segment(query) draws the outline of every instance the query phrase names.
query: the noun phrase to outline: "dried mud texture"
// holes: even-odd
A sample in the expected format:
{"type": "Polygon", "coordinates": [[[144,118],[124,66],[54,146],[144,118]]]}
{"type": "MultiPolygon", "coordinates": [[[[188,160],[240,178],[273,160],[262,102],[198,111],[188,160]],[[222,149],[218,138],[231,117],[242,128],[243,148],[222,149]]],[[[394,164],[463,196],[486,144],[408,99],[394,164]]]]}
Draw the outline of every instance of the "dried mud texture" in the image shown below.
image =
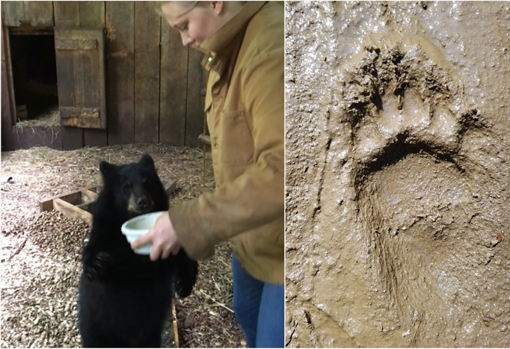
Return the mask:
{"type": "Polygon", "coordinates": [[[509,153],[510,110],[509,93],[510,69],[508,47],[510,35],[510,5],[506,3],[312,3],[290,2],[286,4],[287,196],[286,257],[287,344],[291,347],[508,347],[510,343],[510,253],[507,239],[495,245],[491,242],[499,233],[510,237],[509,153]]]}

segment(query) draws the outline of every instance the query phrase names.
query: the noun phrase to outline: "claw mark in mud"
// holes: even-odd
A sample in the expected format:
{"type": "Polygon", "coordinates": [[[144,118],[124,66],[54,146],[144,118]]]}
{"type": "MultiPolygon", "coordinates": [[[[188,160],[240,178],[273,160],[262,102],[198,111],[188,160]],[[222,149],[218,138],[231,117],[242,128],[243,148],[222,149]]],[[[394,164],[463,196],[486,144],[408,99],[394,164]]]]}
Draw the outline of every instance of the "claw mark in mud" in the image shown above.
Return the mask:
{"type": "Polygon", "coordinates": [[[290,334],[288,339],[285,344],[286,348],[291,342],[295,332],[298,325],[298,321],[295,320],[294,322],[294,326],[290,334]]]}
{"type": "Polygon", "coordinates": [[[451,155],[459,151],[463,134],[480,118],[476,109],[467,108],[463,96],[463,86],[436,48],[424,38],[394,34],[390,36],[370,36],[370,42],[364,51],[347,63],[341,73],[339,90],[341,93],[336,97],[353,129],[354,146],[353,150],[354,156],[363,166],[369,166],[377,161],[381,166],[388,161],[399,160],[409,153],[422,151],[445,157],[452,162],[451,155]]]}

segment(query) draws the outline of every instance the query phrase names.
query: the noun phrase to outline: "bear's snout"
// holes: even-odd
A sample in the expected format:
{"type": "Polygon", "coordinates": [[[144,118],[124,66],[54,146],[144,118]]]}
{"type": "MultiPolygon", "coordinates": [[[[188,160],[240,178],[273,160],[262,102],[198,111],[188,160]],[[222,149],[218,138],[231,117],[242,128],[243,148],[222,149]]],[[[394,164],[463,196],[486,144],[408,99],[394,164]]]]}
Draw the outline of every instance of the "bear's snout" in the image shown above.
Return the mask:
{"type": "Polygon", "coordinates": [[[128,210],[135,213],[140,213],[149,212],[153,207],[153,202],[150,196],[144,195],[138,195],[132,194],[129,199],[128,206],[128,210]]]}
{"type": "Polygon", "coordinates": [[[149,205],[149,203],[146,197],[139,197],[137,200],[137,204],[140,209],[147,209],[149,205]]]}

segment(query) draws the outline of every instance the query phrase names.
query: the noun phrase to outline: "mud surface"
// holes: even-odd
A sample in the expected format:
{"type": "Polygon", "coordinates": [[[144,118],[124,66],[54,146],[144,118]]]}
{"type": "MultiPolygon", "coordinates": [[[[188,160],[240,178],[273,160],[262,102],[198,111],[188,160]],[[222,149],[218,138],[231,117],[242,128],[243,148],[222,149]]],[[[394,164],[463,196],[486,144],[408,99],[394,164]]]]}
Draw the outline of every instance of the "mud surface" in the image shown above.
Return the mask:
{"type": "Polygon", "coordinates": [[[388,2],[286,2],[286,27],[287,224],[286,233],[286,340],[291,347],[510,347],[510,195],[509,191],[510,131],[510,3],[498,2],[388,2]],[[494,245],[497,234],[503,234],[506,239],[494,245]]]}

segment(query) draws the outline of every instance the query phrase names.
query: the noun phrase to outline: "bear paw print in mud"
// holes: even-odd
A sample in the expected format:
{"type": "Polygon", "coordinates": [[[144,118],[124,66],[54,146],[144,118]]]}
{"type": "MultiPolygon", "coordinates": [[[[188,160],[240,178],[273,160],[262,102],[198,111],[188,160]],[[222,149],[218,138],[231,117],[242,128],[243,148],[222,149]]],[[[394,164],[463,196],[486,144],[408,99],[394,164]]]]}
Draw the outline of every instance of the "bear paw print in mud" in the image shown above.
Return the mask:
{"type": "Polygon", "coordinates": [[[389,156],[393,159],[400,158],[406,154],[398,154],[403,147],[407,147],[406,153],[424,151],[446,157],[459,151],[462,136],[479,117],[477,110],[468,107],[463,97],[463,86],[453,70],[435,46],[422,36],[399,35],[395,33],[391,35],[371,35],[365,49],[344,65],[338,81],[339,87],[335,98],[343,114],[341,118],[351,123],[353,131],[354,158],[363,164],[373,163],[389,156]]]}
{"type": "MultiPolygon", "coordinates": [[[[347,268],[350,274],[338,278],[338,286],[366,282],[382,292],[366,291],[370,306],[362,316],[370,316],[370,309],[384,309],[380,314],[404,324],[414,323],[409,314],[434,309],[438,318],[449,312],[460,297],[456,291],[475,286],[448,278],[448,271],[469,263],[469,252],[482,256],[484,252],[479,242],[480,229],[469,226],[469,215],[479,210],[474,206],[472,192],[477,185],[473,169],[481,167],[464,156],[468,140],[484,138],[482,116],[464,97],[463,84],[439,50],[425,37],[392,33],[368,36],[361,51],[341,66],[330,94],[328,123],[329,141],[325,144],[326,158],[318,206],[322,211],[316,216],[321,239],[333,242],[324,252],[332,256],[333,263],[324,263],[321,272],[323,280],[334,279],[347,268]],[[350,253],[344,246],[352,246],[357,253],[350,253]]],[[[332,317],[342,318],[336,311],[338,302],[356,302],[355,292],[341,291],[343,300],[330,301],[318,291],[313,295],[314,303],[323,306],[332,317]]],[[[317,291],[325,287],[319,280],[314,285],[317,291]]],[[[348,331],[358,331],[357,323],[348,326],[348,331]]],[[[461,272],[466,279],[471,271],[461,272]]]]}

